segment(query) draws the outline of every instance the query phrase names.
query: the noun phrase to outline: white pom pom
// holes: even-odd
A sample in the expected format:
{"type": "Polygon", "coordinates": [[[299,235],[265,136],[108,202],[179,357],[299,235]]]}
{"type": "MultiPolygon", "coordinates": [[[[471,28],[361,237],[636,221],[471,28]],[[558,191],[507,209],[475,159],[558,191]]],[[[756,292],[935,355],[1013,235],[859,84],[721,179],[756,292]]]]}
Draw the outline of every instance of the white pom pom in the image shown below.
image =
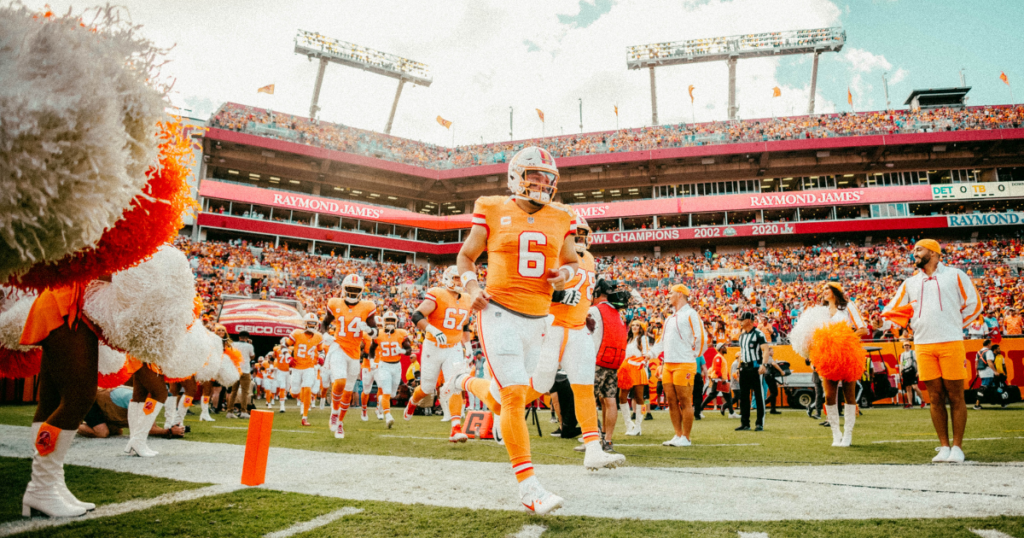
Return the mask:
{"type": "Polygon", "coordinates": [[[163,52],[136,34],[137,29],[122,21],[117,8],[99,8],[84,19],[87,26],[82,28],[78,14],[39,19],[30,9],[15,3],[0,8],[0,174],[0,283],[40,262],[54,261],[95,244],[107,228],[112,227],[147,183],[146,170],[158,164],[158,122],[165,119],[166,89],[153,86],[160,77],[156,67],[163,52]]]}
{"type": "Polygon", "coordinates": [[[102,375],[108,375],[116,373],[122,369],[127,361],[126,355],[122,352],[117,351],[101,343],[99,347],[98,373],[102,375]]]}
{"type": "Polygon", "coordinates": [[[36,296],[32,294],[23,294],[12,288],[0,288],[0,346],[13,351],[29,351],[33,346],[20,346],[20,340],[30,311],[36,296]]]}
{"type": "Polygon", "coordinates": [[[195,375],[197,383],[203,383],[214,379],[221,367],[221,357],[223,354],[223,343],[220,337],[204,328],[203,337],[206,343],[206,353],[204,357],[203,365],[196,371],[195,375]]]}
{"type": "MultiPolygon", "coordinates": [[[[187,327],[193,322],[194,278],[185,255],[173,247],[160,247],[152,258],[132,268],[113,275],[111,283],[94,283],[87,289],[84,309],[89,318],[99,326],[110,345],[126,352],[142,361],[156,364],[163,369],[165,364],[176,360],[176,347],[184,340],[187,327]]],[[[181,371],[176,365],[171,370],[181,371]]]]}
{"type": "Polygon", "coordinates": [[[227,355],[222,353],[221,366],[215,378],[215,380],[223,386],[228,387],[233,386],[240,378],[238,368],[232,360],[227,355]]]}
{"type": "Polygon", "coordinates": [[[160,368],[168,378],[184,378],[192,375],[202,368],[211,353],[209,334],[217,339],[218,347],[221,347],[220,339],[211,333],[197,321],[178,344],[173,354],[160,363],[160,368]]]}
{"type": "Polygon", "coordinates": [[[809,349],[814,331],[828,324],[831,318],[828,307],[824,306],[815,306],[804,311],[794,325],[789,337],[792,348],[798,355],[806,359],[809,358],[809,349]]]}

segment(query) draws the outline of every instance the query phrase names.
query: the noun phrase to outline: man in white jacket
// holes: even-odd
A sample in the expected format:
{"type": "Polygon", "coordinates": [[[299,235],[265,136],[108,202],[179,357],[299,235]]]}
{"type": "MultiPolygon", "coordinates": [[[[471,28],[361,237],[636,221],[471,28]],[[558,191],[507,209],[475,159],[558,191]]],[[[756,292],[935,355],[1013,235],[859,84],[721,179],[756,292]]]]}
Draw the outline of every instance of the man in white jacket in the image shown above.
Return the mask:
{"type": "Polygon", "coordinates": [[[665,321],[662,339],[652,349],[652,355],[657,356],[664,351],[663,385],[668,402],[671,420],[676,435],[662,444],[666,446],[682,447],[691,446],[690,437],[694,417],[693,390],[694,382],[697,375],[697,357],[705,351],[709,342],[702,320],[689,303],[690,290],[682,284],[676,284],[670,288],[669,300],[676,312],[665,321]]]}
{"type": "Polygon", "coordinates": [[[931,417],[941,445],[933,461],[959,463],[965,461],[962,446],[967,417],[964,395],[964,380],[968,379],[969,372],[966,366],[966,354],[963,342],[963,330],[983,312],[981,300],[971,280],[964,272],[940,263],[942,248],[936,240],[922,239],[913,248],[914,263],[920,270],[904,281],[885,310],[910,306],[914,310],[908,325],[913,332],[920,380],[925,382],[929,396],[931,417]],[[948,416],[945,404],[947,397],[950,402],[953,430],[953,441],[951,447],[948,431],[948,416]]]}

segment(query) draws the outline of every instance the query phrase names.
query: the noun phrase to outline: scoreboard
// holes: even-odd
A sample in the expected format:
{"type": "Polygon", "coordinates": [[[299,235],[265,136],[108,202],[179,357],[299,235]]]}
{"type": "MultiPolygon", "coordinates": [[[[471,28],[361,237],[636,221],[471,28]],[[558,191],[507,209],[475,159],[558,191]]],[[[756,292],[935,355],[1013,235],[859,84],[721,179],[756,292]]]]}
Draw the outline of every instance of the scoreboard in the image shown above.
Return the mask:
{"type": "Polygon", "coordinates": [[[932,186],[932,200],[952,200],[1024,197],[1024,180],[1014,182],[1000,182],[970,183],[932,186]]]}

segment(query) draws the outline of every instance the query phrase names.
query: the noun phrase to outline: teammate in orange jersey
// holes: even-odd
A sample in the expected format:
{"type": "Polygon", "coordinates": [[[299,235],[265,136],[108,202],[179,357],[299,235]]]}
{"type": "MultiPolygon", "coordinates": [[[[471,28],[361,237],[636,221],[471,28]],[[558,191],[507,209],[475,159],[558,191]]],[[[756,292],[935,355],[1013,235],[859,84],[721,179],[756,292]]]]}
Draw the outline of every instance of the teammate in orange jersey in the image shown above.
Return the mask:
{"type": "MultiPolygon", "coordinates": [[[[376,379],[376,374],[380,360],[371,350],[374,340],[364,333],[362,343],[362,350],[361,374],[360,378],[362,387],[361,394],[361,421],[368,421],[367,410],[372,388],[376,379]]],[[[377,404],[375,408],[378,420],[385,420],[381,408],[381,399],[383,392],[379,387],[378,382],[377,404]]]]}
{"type": "MultiPolygon", "coordinates": [[[[426,293],[424,299],[414,312],[412,318],[417,327],[426,332],[421,362],[421,382],[412,395],[403,415],[407,421],[411,418],[416,407],[427,395],[435,393],[440,373],[452,384],[460,374],[467,373],[466,348],[464,344],[471,338],[468,327],[471,307],[470,297],[464,293],[458,267],[450,266],[442,273],[441,282],[442,286],[430,288],[426,293]]],[[[465,442],[468,438],[461,430],[462,406],[462,389],[454,389],[448,384],[441,389],[442,398],[446,397],[451,428],[449,440],[453,442],[465,442]]]]}
{"type": "MultiPolygon", "coordinates": [[[[394,422],[390,409],[391,398],[395,397],[401,380],[401,355],[411,353],[411,343],[408,331],[398,328],[398,315],[388,310],[382,318],[384,328],[373,341],[370,352],[371,360],[376,359],[377,367],[374,376],[380,391],[378,395],[378,407],[383,415],[387,428],[391,428],[394,422]]],[[[364,397],[371,388],[364,379],[363,387],[364,397]]],[[[363,414],[365,420],[365,408],[363,414]]]]}
{"type": "Polygon", "coordinates": [[[307,313],[304,320],[305,330],[295,330],[286,340],[286,344],[292,349],[292,361],[290,367],[290,388],[292,396],[301,402],[301,424],[309,427],[308,412],[312,404],[312,390],[316,380],[316,371],[314,367],[324,338],[318,331],[320,323],[315,314],[307,313]]]}
{"type": "Polygon", "coordinates": [[[342,297],[330,298],[327,305],[328,310],[324,322],[328,326],[332,323],[337,323],[337,330],[333,343],[328,351],[327,362],[331,370],[332,384],[332,409],[329,427],[337,439],[344,438],[344,418],[351,403],[353,389],[360,372],[360,351],[364,333],[371,338],[377,337],[376,318],[376,307],[373,302],[361,298],[365,288],[364,278],[355,274],[348,274],[342,282],[342,297]]]}
{"type": "Polygon", "coordinates": [[[282,337],[280,346],[275,347],[275,359],[274,363],[275,371],[275,385],[277,397],[280,401],[280,413],[284,413],[290,378],[290,353],[286,346],[287,339],[282,337]]]}
{"type": "Polygon", "coordinates": [[[559,367],[565,371],[572,387],[577,418],[581,427],[585,454],[584,465],[587,469],[614,468],[626,461],[622,454],[607,453],[603,450],[597,424],[597,416],[594,388],[596,353],[592,339],[585,329],[588,312],[593,300],[596,281],[596,270],[594,258],[588,251],[590,228],[583,217],[576,216],[576,236],[574,244],[579,260],[578,268],[563,290],[554,292],[550,309],[554,318],[553,325],[544,338],[540,359],[532,379],[532,387],[541,394],[550,391],[559,367]]]}
{"type": "MultiPolygon", "coordinates": [[[[540,357],[543,339],[550,327],[548,318],[553,290],[562,290],[578,269],[578,259],[574,245],[576,226],[574,213],[567,206],[551,203],[556,190],[558,171],[552,156],[543,148],[527,147],[515,155],[509,163],[508,184],[513,196],[482,197],[476,201],[471,231],[458,256],[458,267],[463,287],[471,299],[472,310],[479,311],[479,336],[492,377],[500,388],[501,426],[506,448],[519,484],[521,501],[530,511],[543,515],[561,506],[564,499],[545,490],[534,475],[524,405],[537,396],[528,383],[540,357]],[[486,250],[488,254],[487,291],[478,284],[475,262],[486,250]]],[[[490,398],[490,391],[470,387],[476,396],[490,398]]]]}

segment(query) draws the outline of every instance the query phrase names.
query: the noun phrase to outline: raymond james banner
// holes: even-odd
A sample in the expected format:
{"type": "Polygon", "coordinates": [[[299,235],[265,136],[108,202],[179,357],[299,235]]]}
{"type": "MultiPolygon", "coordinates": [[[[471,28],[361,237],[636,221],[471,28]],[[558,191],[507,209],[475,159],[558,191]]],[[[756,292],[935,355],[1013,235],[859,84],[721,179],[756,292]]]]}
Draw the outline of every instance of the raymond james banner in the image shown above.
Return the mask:
{"type": "Polygon", "coordinates": [[[1008,225],[1021,225],[1024,221],[1024,213],[1018,212],[1005,212],[1003,213],[985,213],[958,215],[951,215],[947,217],[949,227],[962,227],[985,226],[1008,225]]]}

